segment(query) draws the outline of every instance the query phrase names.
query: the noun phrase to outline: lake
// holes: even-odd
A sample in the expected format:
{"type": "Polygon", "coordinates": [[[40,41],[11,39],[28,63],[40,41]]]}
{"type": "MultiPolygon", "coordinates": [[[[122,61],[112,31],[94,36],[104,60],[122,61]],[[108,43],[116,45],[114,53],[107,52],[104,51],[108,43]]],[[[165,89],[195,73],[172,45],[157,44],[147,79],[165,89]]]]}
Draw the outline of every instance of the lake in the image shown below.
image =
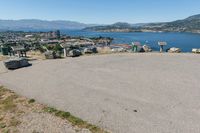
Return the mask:
{"type": "Polygon", "coordinates": [[[141,32],[125,33],[115,33],[97,32],[79,31],[61,31],[62,33],[70,36],[75,36],[94,37],[100,37],[98,36],[106,37],[110,37],[114,38],[113,44],[118,44],[116,43],[125,44],[131,44],[131,42],[140,41],[142,44],[147,43],[153,50],[157,51],[159,50],[158,41],[165,41],[169,44],[164,48],[166,49],[172,47],[176,47],[181,48],[182,52],[191,52],[192,48],[200,48],[200,34],[186,33],[145,33],[141,32]]]}

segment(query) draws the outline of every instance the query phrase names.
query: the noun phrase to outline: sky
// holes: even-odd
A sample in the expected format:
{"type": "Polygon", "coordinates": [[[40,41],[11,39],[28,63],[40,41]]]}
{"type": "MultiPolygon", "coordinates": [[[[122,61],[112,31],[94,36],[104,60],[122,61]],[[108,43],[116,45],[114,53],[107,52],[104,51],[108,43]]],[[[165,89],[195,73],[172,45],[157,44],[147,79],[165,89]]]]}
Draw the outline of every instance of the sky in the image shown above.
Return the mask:
{"type": "Polygon", "coordinates": [[[14,20],[23,19],[31,19],[54,20],[65,20],[76,21],[84,23],[93,24],[111,24],[117,22],[139,23],[158,22],[166,22],[185,18],[192,15],[200,14],[200,0],[0,0],[0,19],[10,19],[14,20]]]}

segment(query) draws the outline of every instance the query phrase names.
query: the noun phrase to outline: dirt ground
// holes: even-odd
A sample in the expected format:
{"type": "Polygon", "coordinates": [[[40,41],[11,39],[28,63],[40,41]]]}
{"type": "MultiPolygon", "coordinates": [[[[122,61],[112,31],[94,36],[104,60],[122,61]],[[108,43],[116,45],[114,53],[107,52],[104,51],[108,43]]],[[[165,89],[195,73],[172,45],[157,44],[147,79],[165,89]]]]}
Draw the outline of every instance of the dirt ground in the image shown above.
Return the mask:
{"type": "MultiPolygon", "coordinates": [[[[76,125],[79,123],[73,123],[74,121],[69,122],[69,121],[65,119],[63,118],[71,117],[64,114],[70,114],[60,111],[60,112],[55,109],[46,106],[38,103],[33,99],[29,99],[17,95],[13,92],[9,90],[2,86],[0,86],[0,133],[92,133],[89,129],[77,127],[81,125],[76,125]],[[57,116],[53,115],[51,111],[55,111],[57,116]]],[[[93,130],[93,132],[96,131],[100,133],[99,130],[93,130]]],[[[103,133],[103,129],[102,132],[103,133]]]]}

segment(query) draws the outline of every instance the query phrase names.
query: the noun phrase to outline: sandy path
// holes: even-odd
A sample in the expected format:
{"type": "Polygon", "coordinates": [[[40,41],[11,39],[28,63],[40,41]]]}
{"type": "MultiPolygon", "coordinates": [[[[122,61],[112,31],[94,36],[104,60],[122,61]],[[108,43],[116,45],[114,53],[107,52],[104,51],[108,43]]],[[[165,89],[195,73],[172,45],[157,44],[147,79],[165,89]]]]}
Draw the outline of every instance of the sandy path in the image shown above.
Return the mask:
{"type": "Polygon", "coordinates": [[[92,123],[117,133],[161,133],[175,132],[178,133],[200,133],[200,87],[200,56],[191,54],[163,54],[153,53],[151,54],[130,54],[112,55],[92,56],[76,58],[69,58],[61,60],[50,60],[33,63],[32,67],[17,70],[6,73],[0,74],[0,84],[5,85],[14,90],[19,94],[34,98],[38,101],[58,108],[63,110],[68,111],[77,116],[92,123]]]}

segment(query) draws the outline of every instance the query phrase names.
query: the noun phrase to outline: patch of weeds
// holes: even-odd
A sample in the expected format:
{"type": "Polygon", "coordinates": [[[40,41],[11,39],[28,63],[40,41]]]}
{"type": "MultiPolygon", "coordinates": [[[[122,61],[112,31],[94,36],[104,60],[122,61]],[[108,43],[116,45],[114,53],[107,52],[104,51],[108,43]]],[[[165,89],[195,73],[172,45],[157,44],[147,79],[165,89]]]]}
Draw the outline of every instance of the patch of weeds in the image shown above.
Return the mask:
{"type": "Polygon", "coordinates": [[[5,128],[6,126],[6,124],[4,123],[0,123],[0,128],[5,128]]]}
{"type": "Polygon", "coordinates": [[[84,128],[90,129],[89,130],[93,133],[107,133],[109,132],[105,131],[102,129],[94,125],[89,125],[84,128]]]}
{"type": "Polygon", "coordinates": [[[5,129],[1,132],[4,133],[10,133],[10,129],[5,129]]]}
{"type": "Polygon", "coordinates": [[[14,104],[14,99],[18,98],[17,97],[16,95],[10,95],[12,96],[8,96],[5,100],[0,101],[0,105],[2,105],[2,109],[5,111],[9,111],[7,110],[13,111],[16,107],[15,102],[14,104]]]}
{"type": "Polygon", "coordinates": [[[0,121],[3,121],[4,117],[0,117],[0,121]]]}
{"type": "Polygon", "coordinates": [[[44,111],[49,113],[53,113],[57,112],[57,109],[55,109],[50,107],[46,107],[45,106],[44,111]]]}
{"type": "Polygon", "coordinates": [[[25,113],[25,111],[19,110],[18,110],[16,114],[16,116],[19,116],[25,113]]]}
{"type": "Polygon", "coordinates": [[[17,99],[16,102],[18,103],[22,103],[26,102],[26,99],[17,99]]]}
{"type": "Polygon", "coordinates": [[[54,108],[50,107],[45,107],[44,110],[45,112],[52,113],[57,116],[63,118],[68,118],[71,114],[68,112],[60,111],[54,108]]]}
{"type": "Polygon", "coordinates": [[[30,104],[35,102],[35,99],[31,99],[27,102],[30,104]]]}
{"type": "Polygon", "coordinates": [[[20,132],[16,129],[15,129],[11,132],[14,133],[18,133],[20,132]]]}
{"type": "Polygon", "coordinates": [[[0,96],[6,95],[5,94],[7,90],[2,86],[0,86],[0,96]]]}
{"type": "Polygon", "coordinates": [[[59,117],[67,119],[71,114],[68,112],[60,111],[56,111],[55,115],[59,117]]]}
{"type": "Polygon", "coordinates": [[[18,120],[14,118],[12,118],[9,124],[9,126],[15,127],[19,125],[20,124],[22,123],[18,120]]]}
{"type": "Polygon", "coordinates": [[[67,120],[74,126],[76,126],[80,128],[85,128],[89,130],[93,133],[107,133],[107,132],[96,126],[88,123],[89,122],[84,121],[81,119],[72,115],[68,112],[61,111],[51,107],[46,107],[45,106],[44,111],[50,113],[50,114],[54,114],[56,116],[67,120]]]}
{"type": "Polygon", "coordinates": [[[86,127],[83,125],[87,125],[86,122],[81,119],[71,115],[70,116],[68,120],[74,125],[86,127]]]}
{"type": "Polygon", "coordinates": [[[40,133],[38,132],[35,130],[34,129],[32,133],[40,133]]]}

